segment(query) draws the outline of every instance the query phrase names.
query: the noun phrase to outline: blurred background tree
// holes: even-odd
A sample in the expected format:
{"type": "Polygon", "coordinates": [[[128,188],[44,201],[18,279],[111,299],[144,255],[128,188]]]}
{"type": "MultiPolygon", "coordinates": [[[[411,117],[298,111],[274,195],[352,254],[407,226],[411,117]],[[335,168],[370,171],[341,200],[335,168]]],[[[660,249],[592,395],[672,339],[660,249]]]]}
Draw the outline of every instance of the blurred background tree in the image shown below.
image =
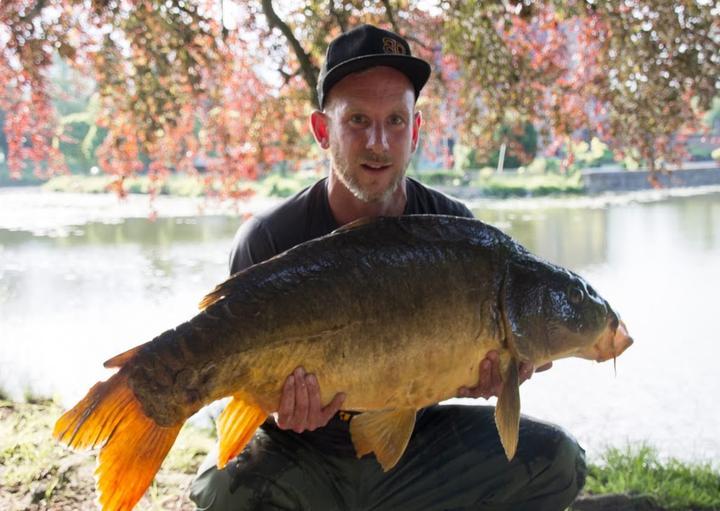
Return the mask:
{"type": "Polygon", "coordinates": [[[41,177],[97,164],[102,171],[115,176],[119,190],[124,178],[143,171],[158,181],[171,172],[201,173],[208,186],[217,185],[227,196],[243,196],[237,180],[253,178],[278,165],[318,156],[305,120],[317,101],[316,78],[329,40],[359,23],[373,23],[399,32],[410,40],[414,53],[432,63],[433,75],[419,103],[426,119],[425,132],[448,167],[456,142],[472,148],[478,161],[496,162],[498,146],[506,144],[509,157],[526,163],[542,144],[548,154],[572,147],[570,141],[600,139],[619,156],[632,152],[653,171],[685,157],[681,149],[688,135],[698,130],[720,87],[720,2],[709,0],[570,0],[516,1],[446,0],[434,2],[414,0],[312,0],[297,3],[263,0],[4,0],[0,6],[0,105],[4,136],[0,141],[10,175],[19,176],[29,168],[41,177]]]}

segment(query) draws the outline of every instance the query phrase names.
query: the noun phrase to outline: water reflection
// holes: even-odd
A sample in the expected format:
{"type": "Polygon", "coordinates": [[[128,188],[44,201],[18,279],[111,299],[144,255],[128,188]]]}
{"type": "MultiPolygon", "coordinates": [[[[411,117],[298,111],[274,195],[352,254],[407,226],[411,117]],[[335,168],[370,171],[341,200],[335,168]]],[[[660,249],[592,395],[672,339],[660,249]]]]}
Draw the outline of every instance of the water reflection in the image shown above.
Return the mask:
{"type": "Polygon", "coordinates": [[[720,410],[708,404],[720,391],[720,382],[714,362],[720,354],[720,340],[715,323],[720,279],[720,194],[688,198],[676,198],[656,203],[630,204],[597,210],[519,210],[501,213],[479,211],[478,215],[489,222],[499,224],[532,250],[548,259],[573,269],[586,278],[621,314],[637,343],[618,359],[618,375],[614,376],[611,368],[573,359],[557,362],[552,371],[538,375],[521,390],[524,412],[566,426],[594,456],[606,445],[622,445],[628,441],[648,441],[658,446],[663,454],[684,459],[720,460],[720,443],[716,434],[720,427],[720,410]]]}
{"type": "Polygon", "coordinates": [[[474,211],[477,217],[507,232],[527,248],[553,262],[571,268],[604,263],[607,258],[607,221],[608,211],[604,209],[577,210],[559,209],[549,209],[538,211],[496,211],[480,210],[474,211]]]}

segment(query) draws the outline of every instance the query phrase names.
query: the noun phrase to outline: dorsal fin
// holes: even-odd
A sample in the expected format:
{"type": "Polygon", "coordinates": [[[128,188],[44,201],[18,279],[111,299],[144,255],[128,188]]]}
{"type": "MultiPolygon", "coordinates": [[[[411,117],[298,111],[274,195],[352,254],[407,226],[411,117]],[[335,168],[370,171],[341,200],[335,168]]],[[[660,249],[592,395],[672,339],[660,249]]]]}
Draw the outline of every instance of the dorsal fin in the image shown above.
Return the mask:
{"type": "Polygon", "coordinates": [[[109,368],[120,368],[124,366],[127,362],[135,356],[146,343],[139,345],[117,355],[116,355],[104,362],[104,367],[109,368]]]}
{"type": "Polygon", "coordinates": [[[363,217],[343,225],[335,230],[330,234],[335,234],[355,229],[360,227],[377,221],[377,218],[373,217],[363,217]]]}
{"type": "Polygon", "coordinates": [[[229,283],[232,279],[231,277],[222,283],[217,285],[214,289],[203,298],[199,304],[199,310],[203,311],[213,304],[220,300],[226,295],[229,288],[228,281],[229,283]]]}

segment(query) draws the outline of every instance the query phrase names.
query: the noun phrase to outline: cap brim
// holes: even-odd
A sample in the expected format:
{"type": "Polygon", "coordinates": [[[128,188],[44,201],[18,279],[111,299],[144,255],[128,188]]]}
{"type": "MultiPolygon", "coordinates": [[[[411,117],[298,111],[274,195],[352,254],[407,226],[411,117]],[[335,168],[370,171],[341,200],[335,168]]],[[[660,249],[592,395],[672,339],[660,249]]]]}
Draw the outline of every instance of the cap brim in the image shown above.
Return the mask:
{"type": "Polygon", "coordinates": [[[321,95],[319,99],[320,107],[323,108],[328,91],[347,75],[377,66],[386,66],[394,68],[406,75],[414,87],[416,100],[431,74],[430,65],[425,61],[414,56],[391,54],[379,54],[375,55],[366,55],[345,61],[331,69],[321,79],[321,95]]]}

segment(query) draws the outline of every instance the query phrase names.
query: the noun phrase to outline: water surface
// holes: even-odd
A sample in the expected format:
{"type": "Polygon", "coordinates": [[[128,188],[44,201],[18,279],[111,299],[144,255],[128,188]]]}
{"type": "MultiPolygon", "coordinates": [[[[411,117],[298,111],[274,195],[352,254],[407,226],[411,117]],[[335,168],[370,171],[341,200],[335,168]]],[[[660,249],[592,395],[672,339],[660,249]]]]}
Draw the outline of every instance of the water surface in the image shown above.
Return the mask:
{"type": "MultiPolygon", "coordinates": [[[[582,274],[620,312],[636,342],[617,362],[617,376],[611,363],[600,364],[574,359],[560,361],[522,386],[521,395],[524,413],[558,423],[574,434],[594,457],[606,445],[622,446],[629,441],[648,440],[665,455],[694,460],[720,460],[720,410],[716,405],[720,384],[717,367],[720,272],[720,193],[701,196],[670,198],[657,202],[591,207],[563,207],[551,202],[542,207],[478,208],[476,215],[506,231],[539,255],[582,274]]],[[[64,209],[43,195],[18,197],[6,192],[0,196],[0,387],[19,398],[27,389],[37,394],[56,395],[68,406],[83,395],[91,384],[107,375],[100,362],[192,316],[201,297],[227,275],[227,253],[241,216],[176,216],[166,215],[153,222],[143,216],[132,218],[72,215],[69,221],[57,222],[64,209]],[[23,218],[33,219],[24,228],[23,218]]],[[[70,206],[81,211],[83,198],[70,206]]]]}

